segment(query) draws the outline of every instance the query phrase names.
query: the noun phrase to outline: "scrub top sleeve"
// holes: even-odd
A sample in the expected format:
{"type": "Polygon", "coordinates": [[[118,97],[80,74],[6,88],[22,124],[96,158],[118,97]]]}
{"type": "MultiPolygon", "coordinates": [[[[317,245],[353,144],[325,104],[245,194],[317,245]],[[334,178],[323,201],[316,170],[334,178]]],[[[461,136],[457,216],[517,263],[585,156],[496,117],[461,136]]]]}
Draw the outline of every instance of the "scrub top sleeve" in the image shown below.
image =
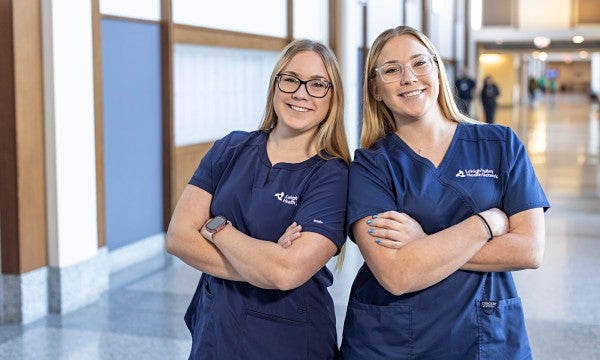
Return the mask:
{"type": "Polygon", "coordinates": [[[397,210],[397,204],[392,187],[392,181],[389,169],[389,162],[384,154],[359,148],[355,153],[354,159],[350,166],[349,174],[347,219],[348,233],[351,240],[355,241],[354,237],[351,231],[351,227],[353,223],[367,216],[390,210],[397,210]]]}
{"type": "Polygon", "coordinates": [[[331,159],[329,160],[323,160],[324,164],[313,176],[310,181],[299,202],[294,219],[298,224],[302,225],[302,231],[318,233],[326,237],[330,240],[340,249],[346,240],[345,225],[348,173],[348,167],[341,159],[331,159]]]}
{"type": "Polygon", "coordinates": [[[213,194],[218,183],[221,175],[230,161],[233,152],[227,150],[248,136],[247,132],[235,131],[216,141],[214,144],[204,156],[189,182],[189,184],[196,186],[212,194],[213,194]]]}
{"type": "Polygon", "coordinates": [[[536,176],[534,169],[524,146],[515,133],[510,128],[506,128],[507,134],[507,148],[508,170],[505,193],[503,201],[503,210],[509,217],[524,210],[542,207],[545,212],[550,206],[545,194],[536,176]]]}

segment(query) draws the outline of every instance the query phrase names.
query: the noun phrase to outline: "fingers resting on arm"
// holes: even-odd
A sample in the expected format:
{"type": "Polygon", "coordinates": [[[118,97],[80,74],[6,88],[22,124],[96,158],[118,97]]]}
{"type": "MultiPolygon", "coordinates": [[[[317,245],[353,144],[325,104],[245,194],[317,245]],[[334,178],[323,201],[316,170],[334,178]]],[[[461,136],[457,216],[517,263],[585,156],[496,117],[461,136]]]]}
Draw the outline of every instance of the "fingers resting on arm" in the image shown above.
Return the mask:
{"type": "Polygon", "coordinates": [[[420,224],[407,214],[394,211],[389,211],[374,215],[365,221],[368,226],[368,234],[372,237],[374,242],[382,246],[392,249],[397,249],[414,240],[427,236],[421,227],[420,224]]]}

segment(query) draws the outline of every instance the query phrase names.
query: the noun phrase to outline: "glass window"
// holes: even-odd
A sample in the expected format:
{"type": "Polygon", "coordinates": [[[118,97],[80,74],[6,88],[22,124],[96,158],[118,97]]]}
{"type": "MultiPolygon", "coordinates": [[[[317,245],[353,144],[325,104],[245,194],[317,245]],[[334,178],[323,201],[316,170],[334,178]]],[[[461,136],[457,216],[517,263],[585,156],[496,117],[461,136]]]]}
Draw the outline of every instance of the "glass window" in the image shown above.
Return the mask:
{"type": "Polygon", "coordinates": [[[402,14],[403,10],[401,1],[393,0],[379,0],[377,1],[372,1],[368,2],[368,9],[367,14],[368,18],[367,35],[367,46],[370,47],[378,35],[385,30],[396,27],[402,24],[402,14]]]}
{"type": "Polygon", "coordinates": [[[422,31],[422,0],[405,0],[406,18],[406,25],[407,25],[422,31]]]}
{"type": "Polygon", "coordinates": [[[266,100],[269,79],[274,65],[280,52],[191,45],[176,45],[174,53],[174,137],[176,146],[181,146],[212,141],[220,138],[234,130],[244,130],[249,131],[257,129],[261,121],[266,100]]]}
{"type": "Polygon", "coordinates": [[[329,33],[328,29],[329,23],[329,1],[325,0],[295,0],[293,3],[293,37],[296,39],[305,38],[321,42],[328,45],[329,39],[329,33]]]}
{"type": "Polygon", "coordinates": [[[430,25],[431,34],[430,39],[436,47],[442,58],[454,58],[455,30],[455,1],[437,0],[432,3],[432,11],[430,25]]]}

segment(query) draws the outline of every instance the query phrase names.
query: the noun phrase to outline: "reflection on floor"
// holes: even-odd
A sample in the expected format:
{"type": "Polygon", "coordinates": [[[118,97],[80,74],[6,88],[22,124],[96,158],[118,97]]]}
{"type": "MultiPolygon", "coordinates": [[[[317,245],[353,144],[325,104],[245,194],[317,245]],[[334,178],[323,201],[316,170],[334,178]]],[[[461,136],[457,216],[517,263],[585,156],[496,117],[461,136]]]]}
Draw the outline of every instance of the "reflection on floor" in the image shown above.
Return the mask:
{"type": "MultiPolygon", "coordinates": [[[[497,122],[515,129],[525,144],[552,206],[546,215],[546,250],[543,266],[539,269],[514,273],[524,303],[526,319],[535,359],[600,359],[600,311],[596,307],[600,302],[600,131],[597,108],[582,95],[559,95],[552,99],[540,99],[536,105],[499,110],[497,122]]],[[[186,359],[189,351],[190,337],[183,321],[183,314],[194,290],[199,274],[180,262],[164,256],[111,277],[111,290],[93,305],[63,316],[52,315],[28,326],[0,326],[0,359],[186,359]],[[170,266],[164,266],[164,258],[169,259],[170,266]]],[[[343,271],[336,273],[336,282],[330,290],[334,297],[340,335],[350,284],[362,260],[355,246],[350,243],[343,271]]]]}

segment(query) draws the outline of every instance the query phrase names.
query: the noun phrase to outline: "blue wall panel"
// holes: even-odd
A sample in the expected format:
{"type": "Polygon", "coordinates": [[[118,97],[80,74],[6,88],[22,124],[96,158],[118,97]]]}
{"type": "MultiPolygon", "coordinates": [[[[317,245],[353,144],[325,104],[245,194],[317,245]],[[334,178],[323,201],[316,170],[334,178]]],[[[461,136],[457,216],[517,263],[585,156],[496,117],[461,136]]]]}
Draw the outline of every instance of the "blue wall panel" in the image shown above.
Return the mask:
{"type": "Polygon", "coordinates": [[[161,232],[162,228],[162,157],[160,28],[158,24],[149,24],[111,19],[102,19],[102,36],[104,151],[106,227],[106,241],[108,249],[112,250],[161,232]]]}

